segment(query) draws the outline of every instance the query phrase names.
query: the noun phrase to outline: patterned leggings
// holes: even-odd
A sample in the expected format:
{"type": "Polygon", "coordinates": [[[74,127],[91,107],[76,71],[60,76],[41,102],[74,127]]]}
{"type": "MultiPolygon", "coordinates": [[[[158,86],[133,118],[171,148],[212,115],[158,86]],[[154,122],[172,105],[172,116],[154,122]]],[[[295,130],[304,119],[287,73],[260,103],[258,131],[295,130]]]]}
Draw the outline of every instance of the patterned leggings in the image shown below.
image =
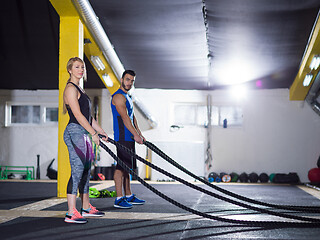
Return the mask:
{"type": "Polygon", "coordinates": [[[77,195],[77,191],[79,188],[79,193],[83,194],[89,192],[89,184],[90,176],[91,162],[94,158],[91,140],[88,135],[87,131],[80,125],[75,123],[69,123],[66,128],[64,132],[64,140],[69,152],[69,157],[71,169],[71,176],[68,183],[67,188],[67,193],[77,195]]]}

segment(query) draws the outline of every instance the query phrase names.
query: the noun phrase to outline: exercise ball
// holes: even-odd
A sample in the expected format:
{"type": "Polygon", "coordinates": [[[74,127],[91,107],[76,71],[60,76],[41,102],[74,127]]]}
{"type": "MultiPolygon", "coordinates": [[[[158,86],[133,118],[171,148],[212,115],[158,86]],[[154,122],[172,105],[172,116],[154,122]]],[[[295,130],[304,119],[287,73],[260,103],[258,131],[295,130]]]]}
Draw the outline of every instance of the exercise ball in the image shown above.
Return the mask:
{"type": "Polygon", "coordinates": [[[208,177],[211,178],[209,177],[215,178],[219,175],[215,172],[211,172],[212,173],[209,173],[208,177]]]}
{"type": "Polygon", "coordinates": [[[222,178],[223,176],[228,174],[225,172],[221,172],[220,175],[219,175],[222,180],[222,178]]]}
{"type": "Polygon", "coordinates": [[[227,174],[225,175],[221,178],[222,182],[223,182],[227,183],[231,181],[231,176],[227,174]]]}
{"type": "Polygon", "coordinates": [[[240,182],[244,183],[248,182],[248,180],[249,178],[247,173],[244,172],[240,174],[239,178],[240,182]]]}
{"type": "Polygon", "coordinates": [[[217,183],[221,182],[221,179],[218,175],[215,179],[215,180],[217,183]]]}
{"type": "Polygon", "coordinates": [[[262,173],[259,175],[259,179],[261,183],[267,183],[269,181],[269,177],[267,173],[262,173]]]}
{"type": "Polygon", "coordinates": [[[259,177],[257,173],[253,172],[251,173],[250,173],[248,177],[249,177],[249,181],[252,183],[257,183],[259,179],[259,177]]]}
{"type": "Polygon", "coordinates": [[[314,182],[319,183],[320,181],[320,168],[313,168],[309,170],[308,175],[308,179],[311,181],[309,182],[314,182]]]}
{"type": "Polygon", "coordinates": [[[213,177],[209,177],[208,180],[210,183],[213,182],[214,182],[214,178],[213,177]]]}
{"type": "Polygon", "coordinates": [[[238,181],[238,177],[239,177],[237,173],[233,172],[231,173],[230,174],[231,178],[231,182],[237,182],[238,181]]]}
{"type": "Polygon", "coordinates": [[[270,174],[269,178],[270,182],[273,182],[274,176],[275,178],[275,173],[271,173],[273,174],[270,174]]]}

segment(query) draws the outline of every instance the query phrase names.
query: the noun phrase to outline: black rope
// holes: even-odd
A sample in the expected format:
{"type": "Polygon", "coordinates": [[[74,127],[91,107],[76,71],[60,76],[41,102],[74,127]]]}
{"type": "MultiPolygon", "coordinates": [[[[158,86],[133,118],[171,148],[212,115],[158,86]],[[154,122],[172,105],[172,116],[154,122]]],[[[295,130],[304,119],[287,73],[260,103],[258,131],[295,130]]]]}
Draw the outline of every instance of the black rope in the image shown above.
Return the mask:
{"type": "Polygon", "coordinates": [[[198,176],[197,176],[179,164],[168,156],[157,147],[153,144],[151,142],[145,141],[144,144],[153,151],[165,160],[179,169],[190,176],[211,187],[212,188],[225,194],[231,196],[240,200],[256,204],[274,208],[279,209],[291,210],[304,212],[319,213],[320,211],[320,207],[318,206],[304,206],[284,205],[280,205],[262,202],[257,200],[245,197],[229,191],[225,189],[219,187],[209,182],[198,176]]]}
{"type": "Polygon", "coordinates": [[[274,212],[249,205],[224,197],[214,193],[195,185],[176,176],[147,161],[136,154],[131,150],[127,148],[119,143],[111,139],[107,141],[109,141],[119,147],[133,156],[140,161],[154,169],[159,172],[182,183],[187,186],[211,196],[230,203],[249,209],[254,210],[259,212],[286,218],[294,219],[304,221],[318,222],[320,223],[319,219],[303,217],[298,216],[294,216],[282,213],[274,212]]]}
{"type": "MultiPolygon", "coordinates": [[[[282,217],[290,218],[308,222],[296,222],[274,221],[249,221],[229,219],[214,216],[204,213],[198,211],[181,204],[178,202],[160,192],[140,178],[137,174],[119,159],[104,143],[100,141],[100,146],[106,150],[117,162],[126,171],[133,175],[139,182],[159,196],[178,207],[185,210],[197,215],[214,220],[226,222],[231,223],[252,225],[255,226],[276,226],[289,227],[287,226],[296,227],[315,227],[320,225],[319,219],[294,216],[279,213],[275,213],[267,210],[249,206],[245,204],[239,203],[240,205],[244,205],[248,208],[262,212],[282,217]]],[[[216,195],[192,184],[171,174],[160,168],[152,164],[140,157],[134,153],[129,149],[109,138],[108,137],[108,141],[123,149],[139,160],[156,170],[166,175],[179,181],[188,186],[200,191],[205,191],[206,194],[211,195],[216,195]]],[[[217,195],[216,197],[220,199],[224,199],[230,202],[236,202],[217,195]]]]}

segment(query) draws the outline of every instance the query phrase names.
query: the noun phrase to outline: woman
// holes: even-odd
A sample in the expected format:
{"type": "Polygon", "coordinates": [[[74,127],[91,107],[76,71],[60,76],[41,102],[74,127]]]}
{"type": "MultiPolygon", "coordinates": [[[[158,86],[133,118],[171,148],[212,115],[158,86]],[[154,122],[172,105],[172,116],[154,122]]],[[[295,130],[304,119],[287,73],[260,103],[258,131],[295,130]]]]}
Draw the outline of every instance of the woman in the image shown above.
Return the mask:
{"type": "Polygon", "coordinates": [[[99,211],[89,203],[89,185],[91,162],[94,158],[93,154],[91,141],[89,135],[90,134],[93,142],[99,146],[99,133],[106,136],[103,140],[107,140],[107,135],[105,132],[91,115],[91,102],[89,98],[82,88],[79,85],[81,78],[85,77],[85,66],[83,60],[77,57],[74,57],[69,60],[67,64],[67,70],[70,76],[65,88],[63,96],[64,104],[64,113],[68,112],[70,119],[68,124],[64,132],[64,140],[68,148],[71,170],[71,176],[67,188],[68,213],[66,215],[65,222],[70,223],[85,223],[88,221],[83,217],[96,216],[102,216],[105,214],[99,211]],[[82,207],[80,213],[76,210],[76,199],[78,188],[82,202],[82,207]]]}

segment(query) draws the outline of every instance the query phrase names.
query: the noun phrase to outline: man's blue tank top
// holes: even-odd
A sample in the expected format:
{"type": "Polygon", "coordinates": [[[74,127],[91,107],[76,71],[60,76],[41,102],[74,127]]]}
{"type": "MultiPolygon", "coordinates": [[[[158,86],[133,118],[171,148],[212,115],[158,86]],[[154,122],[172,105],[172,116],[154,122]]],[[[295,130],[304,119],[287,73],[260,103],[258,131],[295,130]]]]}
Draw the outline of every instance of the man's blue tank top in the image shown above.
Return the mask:
{"type": "Polygon", "coordinates": [[[122,119],[116,108],[116,107],[112,102],[113,97],[117,94],[122,94],[126,99],[126,106],[128,115],[131,120],[131,121],[134,126],[133,119],[133,102],[130,96],[122,90],[118,89],[112,96],[111,102],[111,106],[113,117],[114,141],[134,141],[133,136],[133,134],[128,130],[124,124],[122,119]]]}

